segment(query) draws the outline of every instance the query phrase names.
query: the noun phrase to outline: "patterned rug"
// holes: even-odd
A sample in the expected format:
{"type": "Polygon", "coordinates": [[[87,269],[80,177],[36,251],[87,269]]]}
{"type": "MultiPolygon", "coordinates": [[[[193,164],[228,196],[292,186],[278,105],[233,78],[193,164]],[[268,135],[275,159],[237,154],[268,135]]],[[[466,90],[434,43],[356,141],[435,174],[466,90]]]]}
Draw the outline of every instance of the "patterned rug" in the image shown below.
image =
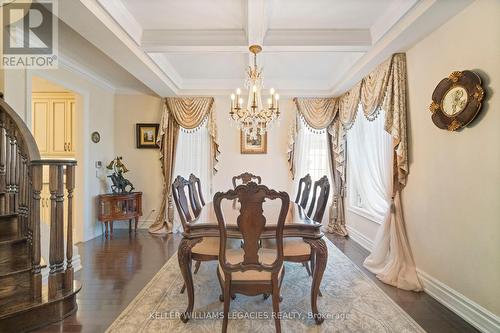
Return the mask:
{"type": "MultiPolygon", "coordinates": [[[[310,290],[311,280],[302,264],[286,263],[285,277],[281,291],[284,300],[280,304],[282,332],[398,332],[424,332],[424,330],[338,249],[326,238],[329,256],[321,287],[323,297],[318,297],[318,306],[326,320],[318,327],[310,315],[310,290]]],[[[139,332],[221,332],[223,304],[219,300],[220,289],[216,274],[217,262],[202,263],[199,271],[194,277],[195,296],[194,317],[186,324],[182,323],[178,316],[186,309],[188,295],[179,293],[183,282],[176,256],[174,255],[120,315],[106,332],[134,333],[139,332]]],[[[264,300],[262,296],[249,297],[242,295],[238,295],[231,303],[228,328],[228,332],[275,332],[271,298],[264,300]]]]}

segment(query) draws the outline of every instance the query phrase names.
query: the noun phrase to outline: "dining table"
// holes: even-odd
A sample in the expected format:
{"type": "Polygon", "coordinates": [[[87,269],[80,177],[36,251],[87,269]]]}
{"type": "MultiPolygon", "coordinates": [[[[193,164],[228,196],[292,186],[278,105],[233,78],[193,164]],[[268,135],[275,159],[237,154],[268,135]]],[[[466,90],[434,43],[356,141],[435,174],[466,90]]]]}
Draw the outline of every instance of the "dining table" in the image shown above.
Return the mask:
{"type": "MultiPolygon", "coordinates": [[[[309,218],[302,207],[294,202],[290,202],[283,230],[283,238],[300,237],[311,246],[314,262],[312,274],[312,282],[310,295],[312,316],[317,324],[321,324],[324,319],[318,309],[317,303],[322,277],[327,264],[328,252],[321,227],[321,223],[316,222],[309,218]]],[[[195,297],[192,273],[192,266],[191,249],[205,237],[220,237],[218,222],[215,212],[213,202],[207,202],[202,208],[197,217],[185,225],[182,239],[179,245],[178,254],[178,261],[185,284],[188,297],[188,303],[186,311],[180,315],[182,322],[188,321],[193,311],[195,297]]],[[[243,239],[237,224],[237,219],[239,215],[239,205],[238,201],[223,200],[221,206],[225,224],[227,236],[234,239],[243,239]]],[[[276,226],[281,205],[280,200],[269,200],[263,203],[263,214],[266,219],[266,224],[260,239],[272,239],[276,237],[276,226]]]]}

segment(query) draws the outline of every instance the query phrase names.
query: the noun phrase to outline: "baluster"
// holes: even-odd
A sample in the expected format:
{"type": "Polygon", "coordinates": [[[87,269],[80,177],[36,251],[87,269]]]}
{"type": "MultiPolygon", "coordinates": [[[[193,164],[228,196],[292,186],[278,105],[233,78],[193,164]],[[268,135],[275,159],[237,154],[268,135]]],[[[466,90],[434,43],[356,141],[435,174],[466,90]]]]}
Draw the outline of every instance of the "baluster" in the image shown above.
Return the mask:
{"type": "Polygon", "coordinates": [[[73,249],[73,239],[72,241],[73,233],[72,227],[73,223],[73,193],[75,186],[75,165],[67,165],[66,170],[66,188],[68,193],[67,198],[68,198],[67,211],[67,231],[66,254],[66,259],[65,286],[65,290],[72,290],[73,284],[74,269],[72,265],[73,249]]]}
{"type": "Polygon", "coordinates": [[[16,163],[17,159],[16,148],[16,141],[14,131],[11,127],[10,146],[10,158],[9,163],[10,161],[9,172],[9,186],[10,184],[9,193],[10,191],[9,198],[9,212],[13,213],[17,212],[16,207],[16,199],[15,195],[16,187],[15,183],[16,179],[16,163]]]}
{"type": "Polygon", "coordinates": [[[1,117],[0,122],[0,181],[0,214],[6,214],[6,202],[5,198],[6,194],[6,151],[5,146],[6,148],[6,140],[5,119],[5,114],[1,112],[0,117],[1,117]]]}
{"type": "Polygon", "coordinates": [[[5,166],[6,170],[5,177],[5,211],[7,214],[11,213],[10,205],[11,177],[10,178],[11,170],[11,138],[9,126],[11,122],[7,122],[6,133],[5,140],[6,138],[5,149],[5,166]]]}
{"type": "Polygon", "coordinates": [[[49,170],[49,187],[51,195],[50,197],[51,203],[50,244],[49,263],[50,261],[49,284],[49,298],[54,297],[62,288],[63,284],[64,246],[63,210],[64,193],[63,174],[63,165],[50,165],[49,170]]]}
{"type": "Polygon", "coordinates": [[[32,276],[33,298],[37,300],[41,298],[42,286],[42,280],[40,260],[41,260],[41,251],[40,228],[40,202],[42,186],[42,175],[43,169],[42,165],[34,165],[31,167],[32,185],[33,195],[31,204],[32,212],[31,216],[32,242],[33,242],[32,249],[32,276]]]}

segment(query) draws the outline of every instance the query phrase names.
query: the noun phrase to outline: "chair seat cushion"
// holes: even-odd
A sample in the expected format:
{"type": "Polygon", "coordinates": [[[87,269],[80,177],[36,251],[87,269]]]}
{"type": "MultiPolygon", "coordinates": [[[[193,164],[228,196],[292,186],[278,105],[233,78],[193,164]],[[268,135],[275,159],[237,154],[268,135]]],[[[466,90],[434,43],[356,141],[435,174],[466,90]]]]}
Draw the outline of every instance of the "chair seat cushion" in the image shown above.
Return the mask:
{"type": "MultiPolygon", "coordinates": [[[[197,254],[215,256],[219,256],[219,237],[203,237],[202,241],[198,243],[193,247],[191,251],[193,254],[197,254]]],[[[227,239],[226,243],[226,247],[231,249],[240,247],[240,240],[236,239],[227,239]]]]}
{"type": "MultiPolygon", "coordinates": [[[[284,256],[287,257],[300,256],[311,255],[311,250],[310,245],[304,242],[303,238],[299,237],[291,237],[287,238],[284,238],[283,243],[284,244],[283,248],[284,256]]],[[[263,248],[267,248],[276,249],[276,241],[272,239],[263,239],[262,244],[263,248]]]]}
{"type": "MultiPolygon", "coordinates": [[[[271,272],[253,270],[249,270],[244,272],[232,272],[231,277],[232,281],[260,281],[271,280],[271,272]]],[[[240,248],[241,249],[230,249],[226,250],[226,261],[232,264],[236,264],[242,262],[244,254],[244,250],[240,248]]],[[[259,255],[259,259],[261,263],[271,265],[276,259],[276,251],[272,249],[267,249],[261,248],[258,253],[259,255]]],[[[225,276],[222,268],[220,263],[218,267],[221,278],[224,280],[225,276]]],[[[278,278],[282,275],[283,269],[281,268],[278,278]]]]}
{"type": "Polygon", "coordinates": [[[219,252],[219,237],[204,237],[201,242],[197,243],[192,249],[191,252],[193,253],[207,255],[213,255],[218,256],[219,252]]]}

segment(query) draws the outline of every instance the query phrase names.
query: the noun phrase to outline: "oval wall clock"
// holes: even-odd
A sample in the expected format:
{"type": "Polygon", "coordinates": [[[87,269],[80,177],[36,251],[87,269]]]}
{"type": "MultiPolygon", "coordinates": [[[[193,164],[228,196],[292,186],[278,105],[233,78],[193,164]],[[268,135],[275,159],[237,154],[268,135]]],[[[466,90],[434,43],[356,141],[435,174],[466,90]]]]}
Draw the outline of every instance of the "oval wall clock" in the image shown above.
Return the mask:
{"type": "Polygon", "coordinates": [[[482,102],[485,94],[480,77],[474,72],[466,70],[464,71],[453,71],[450,75],[439,82],[432,95],[432,102],[429,109],[432,114],[432,120],[437,127],[451,131],[456,131],[468,125],[478,114],[482,106],[482,102]]]}

